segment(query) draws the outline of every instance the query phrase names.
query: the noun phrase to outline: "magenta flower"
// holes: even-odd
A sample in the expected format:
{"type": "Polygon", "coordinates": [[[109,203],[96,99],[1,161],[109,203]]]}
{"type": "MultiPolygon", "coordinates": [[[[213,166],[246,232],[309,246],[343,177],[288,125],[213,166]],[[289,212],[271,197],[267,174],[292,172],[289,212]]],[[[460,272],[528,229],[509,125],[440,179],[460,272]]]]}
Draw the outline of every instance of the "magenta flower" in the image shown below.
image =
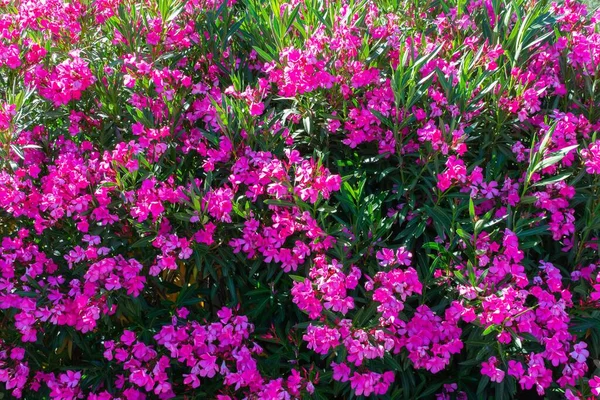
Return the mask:
{"type": "Polygon", "coordinates": [[[488,376],[492,382],[501,383],[504,378],[505,372],[497,367],[497,361],[496,357],[492,356],[487,361],[482,363],[481,373],[488,376]]]}

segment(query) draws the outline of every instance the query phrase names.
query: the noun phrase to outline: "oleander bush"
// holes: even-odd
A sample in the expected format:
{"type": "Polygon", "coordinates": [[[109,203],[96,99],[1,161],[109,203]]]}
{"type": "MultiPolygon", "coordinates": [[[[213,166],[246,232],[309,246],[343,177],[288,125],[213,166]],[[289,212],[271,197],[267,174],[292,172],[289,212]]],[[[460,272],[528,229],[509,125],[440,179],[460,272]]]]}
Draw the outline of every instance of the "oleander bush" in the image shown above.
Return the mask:
{"type": "Polygon", "coordinates": [[[515,0],[20,0],[0,0],[0,397],[30,399],[397,399],[591,399],[600,393],[600,13],[577,1],[515,0]]]}

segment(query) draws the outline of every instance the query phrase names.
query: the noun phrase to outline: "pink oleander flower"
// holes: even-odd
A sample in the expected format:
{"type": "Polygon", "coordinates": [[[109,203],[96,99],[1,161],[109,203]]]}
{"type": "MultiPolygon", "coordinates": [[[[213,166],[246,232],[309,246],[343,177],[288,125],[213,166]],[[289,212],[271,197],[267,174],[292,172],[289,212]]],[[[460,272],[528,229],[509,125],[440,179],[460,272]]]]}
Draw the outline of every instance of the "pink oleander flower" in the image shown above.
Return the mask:
{"type": "Polygon", "coordinates": [[[482,363],[481,373],[488,376],[492,382],[501,383],[504,378],[505,372],[497,367],[497,361],[496,357],[492,356],[487,361],[482,363]]]}
{"type": "Polygon", "coordinates": [[[69,54],[71,58],[64,61],[48,72],[40,64],[36,68],[35,75],[32,79],[35,86],[39,91],[40,95],[45,98],[52,101],[56,107],[67,104],[72,100],[78,100],[86,89],[95,82],[96,78],[92,75],[87,62],[80,58],[78,51],[73,51],[69,54]]]}
{"type": "Polygon", "coordinates": [[[345,382],[349,380],[350,372],[351,374],[351,369],[344,363],[342,363],[338,364],[334,362],[331,362],[331,367],[333,371],[333,379],[341,382],[345,382]]]}
{"type": "Polygon", "coordinates": [[[591,391],[594,396],[600,396],[600,376],[595,375],[597,376],[594,376],[589,380],[589,384],[591,391]]]}
{"type": "Polygon", "coordinates": [[[586,172],[590,174],[600,174],[600,139],[598,141],[591,143],[588,148],[581,150],[581,155],[584,161],[584,164],[586,168],[586,172]]]}

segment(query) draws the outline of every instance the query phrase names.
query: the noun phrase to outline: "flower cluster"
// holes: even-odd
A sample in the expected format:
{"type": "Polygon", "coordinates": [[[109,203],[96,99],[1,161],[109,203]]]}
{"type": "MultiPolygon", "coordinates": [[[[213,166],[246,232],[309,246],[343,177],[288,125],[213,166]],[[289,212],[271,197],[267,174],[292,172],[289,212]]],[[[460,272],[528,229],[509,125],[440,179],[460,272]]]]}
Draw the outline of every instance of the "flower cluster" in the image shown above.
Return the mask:
{"type": "Polygon", "coordinates": [[[26,76],[26,82],[31,79],[31,83],[38,89],[40,96],[52,101],[55,107],[67,104],[73,100],[79,100],[82,94],[88,87],[94,83],[95,79],[90,70],[87,62],[80,58],[78,52],[74,51],[69,54],[70,58],[57,65],[50,71],[44,69],[41,65],[37,67],[31,72],[32,76],[26,76]]]}
{"type": "Polygon", "coordinates": [[[469,397],[525,398],[533,395],[583,400],[600,396],[599,340],[600,266],[600,118],[599,114],[600,15],[577,1],[354,1],[116,0],[0,0],[0,331],[0,392],[15,398],[106,400],[191,397],[235,400],[367,397],[461,399],[469,397]]]}

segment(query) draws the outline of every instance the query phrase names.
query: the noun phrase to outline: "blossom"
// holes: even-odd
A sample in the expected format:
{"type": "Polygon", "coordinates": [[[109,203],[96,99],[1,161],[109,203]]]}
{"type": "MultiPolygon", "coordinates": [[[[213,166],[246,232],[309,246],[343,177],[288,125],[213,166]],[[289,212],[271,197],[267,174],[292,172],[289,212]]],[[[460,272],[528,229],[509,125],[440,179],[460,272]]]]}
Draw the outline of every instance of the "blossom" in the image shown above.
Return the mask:
{"type": "Polygon", "coordinates": [[[589,380],[589,384],[592,394],[595,396],[600,396],[600,376],[594,376],[589,380]]]}
{"type": "Polygon", "coordinates": [[[599,141],[594,142],[587,148],[582,150],[581,153],[586,169],[587,174],[600,174],[600,139],[599,141]]]}
{"type": "Polygon", "coordinates": [[[497,361],[496,357],[492,356],[487,361],[482,363],[481,373],[488,376],[492,382],[501,383],[504,378],[505,372],[497,367],[497,361]]]}

